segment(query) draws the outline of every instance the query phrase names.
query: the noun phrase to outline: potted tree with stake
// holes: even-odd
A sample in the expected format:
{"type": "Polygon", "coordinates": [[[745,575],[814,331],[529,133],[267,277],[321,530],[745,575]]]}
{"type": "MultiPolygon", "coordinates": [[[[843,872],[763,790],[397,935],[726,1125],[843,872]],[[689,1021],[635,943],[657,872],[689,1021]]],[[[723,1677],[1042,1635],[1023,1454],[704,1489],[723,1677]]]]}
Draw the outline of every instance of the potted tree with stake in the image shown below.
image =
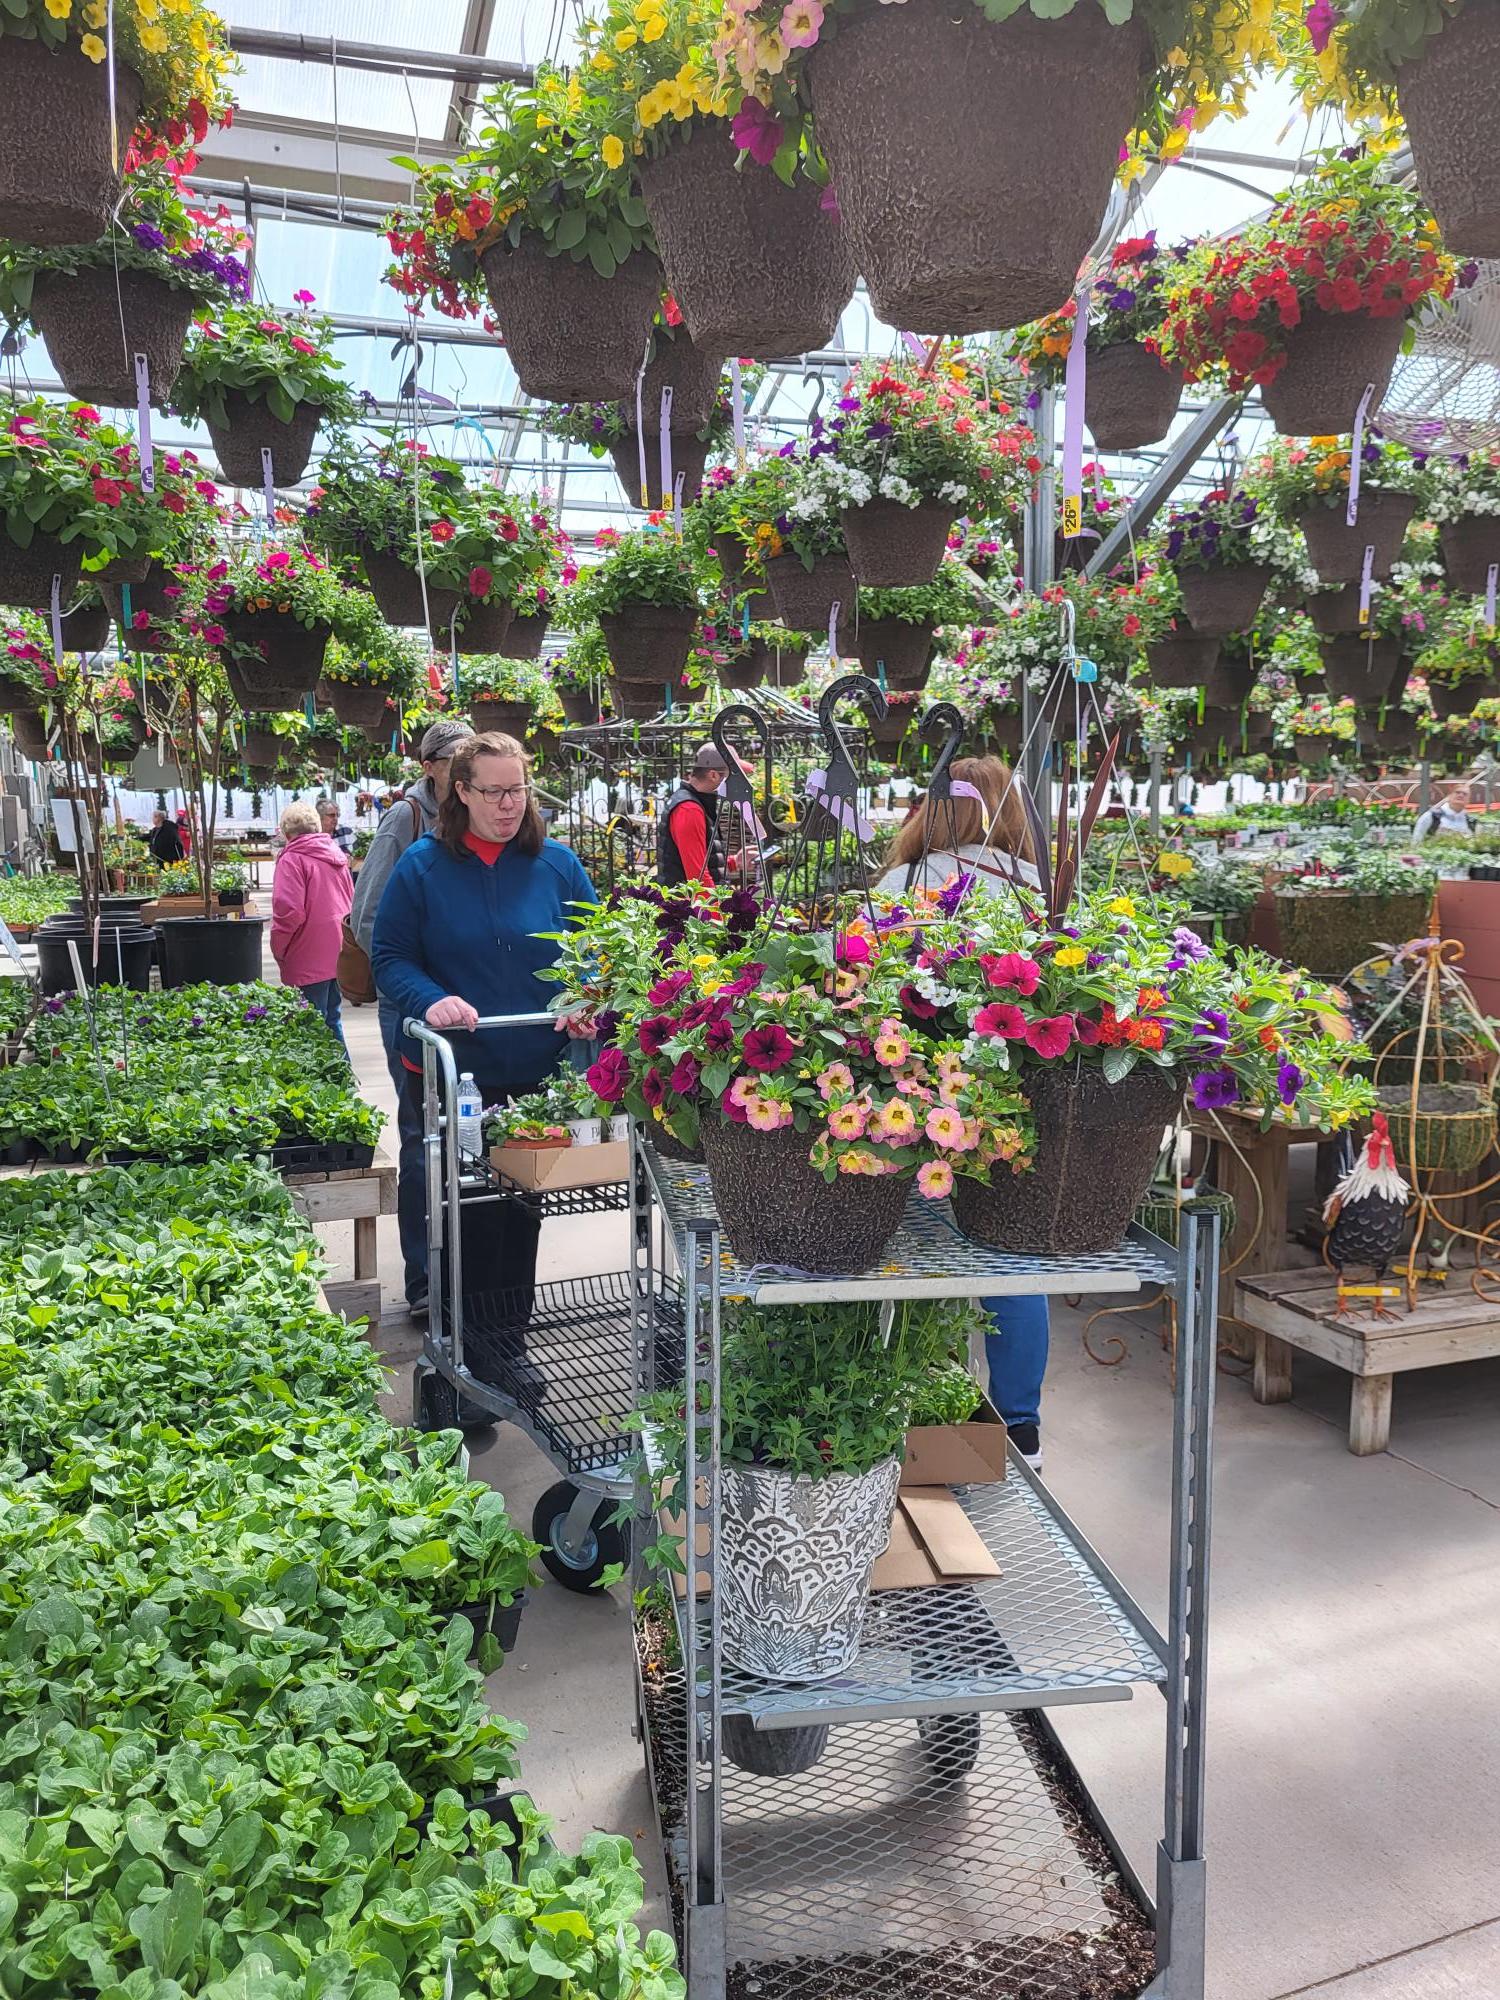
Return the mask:
{"type": "Polygon", "coordinates": [[[294,296],[297,310],[287,313],[264,309],[250,301],[199,317],[171,398],[178,414],[205,422],[226,480],[259,493],[266,484],[264,453],[270,452],[271,483],[278,488],[295,485],[306,469],[320,425],[345,423],[354,413],[355,402],[342,378],[343,364],[332,355],[332,323],[312,312],[313,294],[301,289],[294,296]]]}

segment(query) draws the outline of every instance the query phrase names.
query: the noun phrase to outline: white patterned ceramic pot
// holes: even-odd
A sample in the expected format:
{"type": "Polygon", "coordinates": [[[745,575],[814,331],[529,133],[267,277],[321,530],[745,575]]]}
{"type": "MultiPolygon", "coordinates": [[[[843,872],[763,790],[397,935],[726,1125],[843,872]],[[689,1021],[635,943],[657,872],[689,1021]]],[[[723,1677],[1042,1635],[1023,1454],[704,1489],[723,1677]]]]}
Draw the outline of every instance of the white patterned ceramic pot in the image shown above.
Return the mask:
{"type": "Polygon", "coordinates": [[[822,1479],[753,1466],[725,1465],[722,1470],[722,1541],[718,1571],[721,1596],[721,1628],[725,1653],[746,1673],[766,1680],[819,1681],[846,1670],[858,1650],[868,1600],[872,1567],[888,1545],[900,1474],[900,1461],[893,1456],[862,1475],[834,1474],[822,1479]]]}

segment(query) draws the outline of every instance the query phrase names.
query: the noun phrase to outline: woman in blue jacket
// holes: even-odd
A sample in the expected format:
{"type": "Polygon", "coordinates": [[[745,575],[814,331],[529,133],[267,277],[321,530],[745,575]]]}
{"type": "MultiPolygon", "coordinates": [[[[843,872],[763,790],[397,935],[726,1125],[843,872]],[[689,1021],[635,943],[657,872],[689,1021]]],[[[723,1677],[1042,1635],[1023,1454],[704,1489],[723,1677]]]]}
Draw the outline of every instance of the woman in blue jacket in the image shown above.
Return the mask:
{"type": "MultiPolygon", "coordinates": [[[[479,1017],[535,1012],[549,1007],[557,989],[536,976],[557,958],[557,946],[537,934],[564,930],[579,919],[577,904],[598,901],[586,872],[570,850],[546,837],[530,784],[529,761],[516,739],[489,732],[469,738],[452,758],[451,782],[433,834],[417,839],[401,856],[384,891],[373,931],[371,958],[377,988],[394,1003],[400,1020],[416,1018],[447,1032],[472,1030],[479,1017]]],[[[548,1028],[493,1030],[457,1035],[454,1049],[458,1070],[472,1073],[486,1106],[533,1090],[557,1067],[561,1053],[556,1031],[592,1035],[592,1023],[579,1019],[548,1028]]],[[[427,1308],[425,1173],[403,1175],[399,1189],[408,1304],[415,1314],[427,1308]],[[420,1262],[410,1253],[420,1243],[420,1262]]],[[[507,1288],[528,1288],[534,1271],[535,1231],[510,1218],[511,1253],[502,1281],[507,1288]],[[530,1266],[523,1252],[530,1234],[530,1266]]],[[[420,1121],[422,1089],[420,1047],[403,1035],[403,1097],[420,1121]]]]}

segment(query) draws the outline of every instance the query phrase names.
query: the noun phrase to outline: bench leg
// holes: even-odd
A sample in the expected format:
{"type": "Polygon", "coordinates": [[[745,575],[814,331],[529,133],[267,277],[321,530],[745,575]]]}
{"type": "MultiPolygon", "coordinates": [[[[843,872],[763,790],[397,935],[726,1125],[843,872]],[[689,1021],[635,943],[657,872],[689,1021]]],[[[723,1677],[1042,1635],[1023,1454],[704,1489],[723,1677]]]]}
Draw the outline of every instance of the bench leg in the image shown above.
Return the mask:
{"type": "Polygon", "coordinates": [[[375,1279],[378,1274],[378,1216],[361,1216],[354,1219],[354,1274],[357,1280],[375,1279]]]}
{"type": "Polygon", "coordinates": [[[1354,1377],[1352,1381],[1348,1448],[1353,1454],[1366,1455],[1384,1452],[1388,1446],[1391,1416],[1393,1378],[1391,1374],[1354,1377]]]}
{"type": "Polygon", "coordinates": [[[1288,1401],[1292,1396],[1292,1349],[1289,1343],[1261,1329],[1256,1329],[1253,1381],[1253,1398],[1259,1404],[1270,1404],[1288,1401]]]}

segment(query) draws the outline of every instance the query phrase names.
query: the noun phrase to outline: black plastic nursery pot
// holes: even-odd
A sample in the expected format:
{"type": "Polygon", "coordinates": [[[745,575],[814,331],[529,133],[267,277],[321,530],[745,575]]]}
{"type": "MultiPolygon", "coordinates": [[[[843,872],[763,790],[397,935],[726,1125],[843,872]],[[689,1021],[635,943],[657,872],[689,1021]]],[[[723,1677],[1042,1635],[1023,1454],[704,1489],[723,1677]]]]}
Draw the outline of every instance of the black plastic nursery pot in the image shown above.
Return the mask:
{"type": "Polygon", "coordinates": [[[87,986],[122,984],[133,991],[149,990],[155,933],[128,914],[113,922],[101,921],[97,966],[93,961],[92,929],[81,916],[51,916],[33,931],[41,990],[48,994],[76,990],[77,984],[68,943],[76,944],[87,986]]]}
{"type": "Polygon", "coordinates": [[[156,926],[162,986],[176,987],[200,983],[227,985],[251,982],[261,977],[263,917],[174,917],[161,919],[156,926]]]}
{"type": "Polygon", "coordinates": [[[0,532],[0,602],[23,609],[48,609],[54,577],[59,580],[61,597],[65,600],[75,591],[81,572],[81,545],[76,541],[64,544],[48,534],[36,534],[24,549],[0,532]]]}
{"type": "MultiPolygon", "coordinates": [[[[102,929],[121,927],[128,928],[139,921],[139,912],[148,903],[154,901],[153,896],[119,893],[101,895],[98,905],[102,929]]],[[[70,899],[67,914],[81,919],[84,913],[82,896],[70,899]]]]}
{"type": "Polygon", "coordinates": [[[418,571],[387,550],[365,550],[362,558],[367,582],[382,616],[391,624],[404,627],[418,627],[431,624],[432,629],[445,631],[460,598],[458,590],[440,587],[428,576],[424,603],[423,579],[418,571]]]}
{"type": "Polygon", "coordinates": [[[972,1240],[988,1247],[1026,1254],[1079,1254],[1112,1249],[1121,1241],[1152,1176],[1165,1127],[1177,1116],[1184,1084],[1178,1073],[1141,1062],[1119,1083],[1110,1085],[1099,1068],[1080,1063],[1041,1070],[1029,1066],[1023,1080],[1036,1128],[1034,1165],[1019,1175],[997,1162],[988,1185],[958,1177],[951,1202],[958,1227],[972,1240]]]}
{"type": "Polygon", "coordinates": [[[120,193],[129,140],[140,115],[143,91],[139,75],[124,63],[115,64],[115,118],[112,144],[108,68],[90,61],[71,38],[55,53],[38,38],[6,35],[5,63],[0,68],[0,237],[35,246],[91,243],[104,234],[120,193]]]}
{"type": "Polygon", "coordinates": [[[642,602],[623,606],[620,610],[602,615],[599,622],[616,680],[659,686],[678,683],[687,660],[700,615],[696,607],[681,607],[642,602]]]}
{"type": "Polygon", "coordinates": [[[1150,681],[1157,687],[1182,688],[1200,686],[1219,659],[1220,641],[1217,637],[1180,630],[1147,645],[1146,652],[1150,681]]]}
{"type": "Polygon", "coordinates": [[[364,729],[378,726],[385,727],[390,695],[388,688],[326,680],[319,685],[326,688],[333,711],[340,724],[347,727],[364,729]]]}
{"type": "Polygon", "coordinates": [[[1500,7],[1492,0],[1470,0],[1458,11],[1443,9],[1441,30],[1424,43],[1420,56],[1397,69],[1397,99],[1413,154],[1419,186],[1438,223],[1447,247],[1460,258],[1500,258],[1500,183],[1495,166],[1500,157],[1500,99],[1495,82],[1500,73],[1500,7]]]}
{"type": "Polygon", "coordinates": [[[506,735],[522,740],[533,720],[533,709],[527,701],[473,697],[466,701],[467,711],[477,733],[497,733],[506,735]]]}
{"type": "Polygon", "coordinates": [[[855,580],[846,556],[830,555],[816,559],[811,569],[805,568],[799,557],[790,553],[770,559],[765,569],[779,620],[794,631],[826,633],[834,604],[841,603],[846,617],[854,602],[855,580]]]}
{"type": "Polygon", "coordinates": [[[800,175],[789,187],[776,174],[748,163],[737,165],[737,151],[722,120],[709,119],[686,141],[640,163],[640,185],[671,290],[695,342],[726,354],[767,360],[821,350],[830,345],[855,286],[856,267],[846,231],[823,205],[824,191],[800,175]]]}
{"type": "Polygon", "coordinates": [[[508,654],[508,637],[514,614],[514,606],[507,600],[498,598],[488,602],[461,596],[455,609],[442,617],[434,616],[428,626],[429,636],[435,645],[444,649],[454,648],[461,654],[508,654]]]}
{"type": "Polygon", "coordinates": [[[1096,237],[1126,136],[1138,118],[1152,47],[1139,17],[1112,27],[1098,8],[1075,7],[1060,19],[1039,19],[1026,8],[995,24],[976,8],[953,8],[941,0],[907,0],[905,5],[858,9],[808,53],[807,76],[814,114],[856,266],[865,277],[875,312],[889,325],[921,332],[967,334],[1018,326],[1062,306],[1096,237]],[[1068,172],[1057,172],[1057,106],[1069,106],[1068,172]]]}
{"type": "Polygon", "coordinates": [[[1319,645],[1327,689],[1335,699],[1351,698],[1364,707],[1386,699],[1401,661],[1401,642],[1393,637],[1368,639],[1355,636],[1323,638],[1319,645]]]}
{"type": "Polygon", "coordinates": [[[772,1777],[800,1775],[815,1767],[827,1747],[829,1724],[765,1730],[758,1730],[749,1716],[724,1714],[721,1723],[721,1742],[724,1755],[737,1767],[756,1776],[772,1777]]]}
{"type": "Polygon", "coordinates": [[[533,397],[552,402],[622,402],[632,398],[651,323],[659,305],[663,278],[660,262],[646,251],[635,250],[609,279],[601,278],[586,257],[576,262],[566,251],[549,258],[543,239],[534,231],[525,231],[514,249],[502,239],[483,252],[480,265],[501,336],[522,388],[533,397]]]}
{"type": "Polygon", "coordinates": [[[1489,569],[1500,562],[1500,515],[1476,515],[1440,525],[1439,537],[1444,563],[1453,589],[1467,594],[1482,595],[1487,591],[1489,569]]]}
{"type": "Polygon", "coordinates": [[[1316,504],[1304,510],[1297,522],[1304,532],[1311,562],[1323,583],[1351,584],[1361,581],[1366,547],[1374,547],[1372,577],[1378,581],[1389,577],[1416,506],[1412,495],[1377,490],[1360,496],[1356,525],[1348,527],[1342,494],[1335,505],[1316,504]]]}
{"type": "Polygon", "coordinates": [[[468,1620],[474,1633],[470,1652],[471,1659],[477,1653],[486,1634],[492,1635],[503,1652],[509,1654],[516,1646],[523,1613],[526,1607],[528,1593],[523,1589],[514,1595],[509,1605],[503,1605],[496,1599],[475,1600],[459,1606],[454,1614],[468,1620]]]}
{"type": "Polygon", "coordinates": [[[163,408],[182,366],[185,341],[195,302],[194,295],[148,271],[89,265],[72,274],[61,271],[38,271],[33,284],[32,315],[58,374],[70,396],[89,403],[135,409],[138,398],[133,356],[146,355],[150,398],[153,407],[163,408]]]}
{"type": "Polygon", "coordinates": [[[322,415],[322,406],[307,402],[297,403],[289,420],[279,419],[262,400],[252,400],[237,390],[226,393],[224,419],[204,419],[221,469],[228,483],[260,492],[264,485],[263,450],[270,450],[273,485],[279,488],[293,485],[301,478],[310,459],[322,415]]]}
{"type": "MultiPolygon", "coordinates": [[[[655,510],[674,505],[674,490],[662,495],[660,429],[648,428],[645,433],[646,498],[642,500],[639,435],[631,429],[609,446],[609,453],[629,505],[655,510]]],[[[671,434],[671,478],[673,490],[679,473],[683,475],[683,503],[688,505],[700,496],[709,448],[707,442],[691,434],[671,434]]]]}
{"type": "Polygon", "coordinates": [[[1144,346],[1128,340],[1097,346],[1090,341],[1086,358],[1085,391],[1085,419],[1098,450],[1109,452],[1131,451],[1158,442],[1167,435],[1180,404],[1184,379],[1181,371],[1170,368],[1144,346]]]}
{"type": "Polygon", "coordinates": [[[936,577],[956,515],[945,503],[923,503],[910,508],[897,501],[877,498],[844,512],[841,521],[850,567],[857,582],[867,588],[900,588],[928,584],[936,577]]]}
{"type": "Polygon", "coordinates": [[[1268,566],[1255,563],[1213,565],[1205,568],[1184,564],[1176,570],[1185,615],[1196,634],[1221,637],[1249,632],[1260,609],[1272,575],[1268,566]]]}
{"type": "Polygon", "coordinates": [[[701,1136],[717,1211],[736,1257],[744,1264],[772,1263],[832,1276],[866,1271],[879,1261],[901,1221],[911,1187],[906,1177],[839,1175],[830,1183],[808,1163],[809,1136],[790,1128],[764,1133],[711,1114],[702,1121],[701,1136]]]}
{"type": "Polygon", "coordinates": [[[1365,313],[1330,314],[1314,309],[1285,335],[1287,360],[1273,380],[1261,387],[1261,398],[1278,434],[1290,436],[1322,436],[1349,432],[1368,384],[1376,386],[1372,406],[1377,408],[1391,379],[1405,327],[1404,317],[1374,318],[1365,313]]]}

